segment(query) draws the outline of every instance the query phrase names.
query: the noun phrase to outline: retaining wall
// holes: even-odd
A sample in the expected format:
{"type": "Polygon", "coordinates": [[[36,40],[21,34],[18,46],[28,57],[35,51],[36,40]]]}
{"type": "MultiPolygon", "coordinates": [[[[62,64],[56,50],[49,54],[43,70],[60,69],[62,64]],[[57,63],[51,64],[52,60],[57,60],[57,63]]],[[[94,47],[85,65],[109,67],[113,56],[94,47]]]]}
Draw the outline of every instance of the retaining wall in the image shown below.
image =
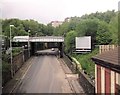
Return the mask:
{"type": "Polygon", "coordinates": [[[95,93],[95,87],[93,83],[91,82],[90,78],[88,78],[86,74],[83,74],[85,73],[81,70],[80,69],[78,75],[79,73],[79,79],[78,80],[80,84],[83,88],[85,92],[85,93],[89,94],[90,93],[95,93]]]}
{"type": "Polygon", "coordinates": [[[72,59],[69,59],[68,56],[67,57],[64,53],[63,55],[63,59],[64,61],[73,73],[77,73],[77,65],[72,62],[72,59]]]}
{"type": "Polygon", "coordinates": [[[63,59],[67,65],[71,70],[73,73],[78,73],[79,76],[78,81],[83,88],[86,94],[90,94],[88,93],[94,94],[95,92],[95,88],[94,83],[92,83],[89,77],[85,74],[84,73],[83,71],[79,69],[79,65],[78,65],[75,63],[70,59],[69,58],[69,57],[64,54],[63,57],[63,59]]]}

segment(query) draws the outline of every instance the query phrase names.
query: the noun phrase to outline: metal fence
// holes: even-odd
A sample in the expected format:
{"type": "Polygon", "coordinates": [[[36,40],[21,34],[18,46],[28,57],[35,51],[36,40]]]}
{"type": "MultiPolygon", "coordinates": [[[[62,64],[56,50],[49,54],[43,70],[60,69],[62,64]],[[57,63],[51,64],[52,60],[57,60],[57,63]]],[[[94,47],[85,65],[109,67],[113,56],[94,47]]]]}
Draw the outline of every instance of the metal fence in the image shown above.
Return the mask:
{"type": "Polygon", "coordinates": [[[14,57],[13,58],[13,72],[16,73],[20,68],[23,64],[24,63],[23,56],[24,55],[23,52],[20,52],[19,54],[14,57]]]}
{"type": "Polygon", "coordinates": [[[15,74],[21,67],[24,63],[26,61],[29,59],[29,55],[28,51],[29,53],[28,49],[25,49],[13,58],[13,70],[15,74]]]}
{"type": "MultiPolygon", "coordinates": [[[[13,72],[15,76],[15,74],[22,66],[25,63],[25,61],[27,61],[29,59],[29,53],[28,53],[29,52],[28,49],[25,49],[19,53],[19,54],[13,57],[13,61],[12,61],[13,63],[12,63],[12,69],[13,69],[13,72]]],[[[11,72],[10,69],[11,69],[11,64],[10,64],[10,56],[8,56],[8,58],[7,57],[5,61],[6,63],[3,63],[3,64],[7,64],[5,65],[6,67],[4,67],[4,70],[2,70],[2,80],[4,81],[2,83],[3,87],[12,77],[11,77],[11,72]],[[6,65],[7,65],[7,66],[6,65]]]]}

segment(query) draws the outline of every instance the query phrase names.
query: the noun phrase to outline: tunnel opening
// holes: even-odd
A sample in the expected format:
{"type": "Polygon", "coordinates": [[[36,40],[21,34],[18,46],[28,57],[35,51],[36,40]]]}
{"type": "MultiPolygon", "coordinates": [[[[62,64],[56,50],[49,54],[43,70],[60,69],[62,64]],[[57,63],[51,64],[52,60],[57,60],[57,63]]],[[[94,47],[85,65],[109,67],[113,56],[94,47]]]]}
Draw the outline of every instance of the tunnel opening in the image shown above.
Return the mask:
{"type": "Polygon", "coordinates": [[[55,55],[59,55],[61,59],[63,56],[63,43],[61,42],[32,42],[30,43],[31,47],[31,54],[34,55],[44,55],[48,54],[46,55],[50,54],[55,55]],[[53,49],[53,50],[52,51],[52,49],[53,49]]]}

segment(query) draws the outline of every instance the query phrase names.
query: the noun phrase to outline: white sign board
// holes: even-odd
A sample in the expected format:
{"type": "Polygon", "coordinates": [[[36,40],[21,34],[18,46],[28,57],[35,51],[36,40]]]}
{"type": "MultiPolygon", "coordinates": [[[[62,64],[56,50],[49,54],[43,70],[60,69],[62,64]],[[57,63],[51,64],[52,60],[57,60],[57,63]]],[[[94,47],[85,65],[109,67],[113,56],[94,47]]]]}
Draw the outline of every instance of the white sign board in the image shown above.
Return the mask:
{"type": "Polygon", "coordinates": [[[91,36],[85,36],[83,37],[76,37],[76,49],[91,49],[91,36]]]}

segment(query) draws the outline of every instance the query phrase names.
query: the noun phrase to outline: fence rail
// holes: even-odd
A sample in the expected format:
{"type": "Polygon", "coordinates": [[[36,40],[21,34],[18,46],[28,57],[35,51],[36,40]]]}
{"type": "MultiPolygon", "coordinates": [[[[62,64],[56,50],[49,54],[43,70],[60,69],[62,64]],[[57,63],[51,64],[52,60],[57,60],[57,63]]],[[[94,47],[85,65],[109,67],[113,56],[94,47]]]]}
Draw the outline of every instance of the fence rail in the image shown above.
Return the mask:
{"type": "Polygon", "coordinates": [[[100,54],[107,51],[112,50],[116,47],[118,46],[116,45],[100,45],[99,48],[99,52],[100,54]]]}

